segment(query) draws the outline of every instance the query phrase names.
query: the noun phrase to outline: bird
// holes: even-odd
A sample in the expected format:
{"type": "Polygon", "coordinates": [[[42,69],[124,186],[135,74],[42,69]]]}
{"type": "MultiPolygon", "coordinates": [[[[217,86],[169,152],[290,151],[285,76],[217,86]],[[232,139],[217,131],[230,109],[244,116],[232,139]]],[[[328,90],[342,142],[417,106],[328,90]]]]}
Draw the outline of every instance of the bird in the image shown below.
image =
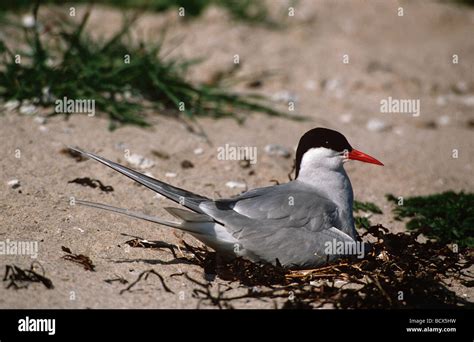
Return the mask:
{"type": "Polygon", "coordinates": [[[76,147],[68,148],[105,165],[182,206],[163,208],[179,221],[172,221],[104,204],[96,203],[77,199],[76,204],[107,210],[180,230],[190,234],[214,250],[217,254],[225,259],[243,258],[255,262],[268,263],[290,269],[302,269],[315,268],[333,262],[341,257],[340,253],[327,253],[327,248],[332,244],[353,244],[361,240],[354,225],[353,208],[353,189],[349,178],[343,167],[347,161],[354,160],[384,166],[381,162],[367,154],[353,148],[344,135],[337,131],[321,127],[317,127],[308,131],[300,138],[296,152],[295,165],[295,178],[285,183],[253,189],[231,198],[213,199],[176,187],[99,156],[76,147]]]}

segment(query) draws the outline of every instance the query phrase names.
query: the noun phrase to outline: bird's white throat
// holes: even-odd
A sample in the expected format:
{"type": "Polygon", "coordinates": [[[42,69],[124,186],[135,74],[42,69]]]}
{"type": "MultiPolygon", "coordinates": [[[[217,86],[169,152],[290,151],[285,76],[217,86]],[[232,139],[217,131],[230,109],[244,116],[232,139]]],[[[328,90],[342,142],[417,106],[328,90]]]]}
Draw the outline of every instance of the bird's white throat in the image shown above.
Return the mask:
{"type": "Polygon", "coordinates": [[[340,227],[345,231],[350,232],[354,229],[352,209],[353,203],[353,192],[350,180],[343,166],[343,158],[339,153],[329,149],[323,148],[314,148],[307,151],[304,155],[301,162],[300,169],[297,180],[305,183],[314,188],[317,192],[322,194],[337,205],[340,211],[339,215],[344,222],[348,222],[351,227],[340,227]]]}

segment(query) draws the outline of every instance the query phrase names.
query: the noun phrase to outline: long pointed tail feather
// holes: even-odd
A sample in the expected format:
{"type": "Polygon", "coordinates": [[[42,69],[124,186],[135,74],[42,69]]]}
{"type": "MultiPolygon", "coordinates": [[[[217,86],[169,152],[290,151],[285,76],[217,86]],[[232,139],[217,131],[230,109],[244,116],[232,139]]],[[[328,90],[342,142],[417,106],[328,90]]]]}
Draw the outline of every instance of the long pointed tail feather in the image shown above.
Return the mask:
{"type": "Polygon", "coordinates": [[[122,214],[127,216],[144,220],[156,223],[190,232],[193,232],[183,227],[183,223],[174,222],[165,220],[158,217],[148,215],[141,213],[130,211],[130,210],[93,202],[85,201],[76,199],[75,203],[86,206],[100,209],[122,214]]]}
{"type": "Polygon", "coordinates": [[[177,203],[179,203],[192,210],[199,213],[203,213],[203,211],[198,207],[201,202],[209,200],[209,198],[195,194],[186,190],[176,187],[170,185],[145,175],[126,167],[89,152],[84,151],[76,147],[69,147],[70,149],[95,160],[107,166],[139,183],[177,203]]]}

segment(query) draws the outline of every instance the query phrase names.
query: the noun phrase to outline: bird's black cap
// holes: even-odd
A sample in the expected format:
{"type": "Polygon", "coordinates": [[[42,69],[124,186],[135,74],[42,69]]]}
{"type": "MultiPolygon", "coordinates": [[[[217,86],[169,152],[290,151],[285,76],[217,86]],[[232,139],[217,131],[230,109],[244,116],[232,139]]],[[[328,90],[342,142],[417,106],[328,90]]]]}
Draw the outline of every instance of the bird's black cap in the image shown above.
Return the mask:
{"type": "Polygon", "coordinates": [[[353,150],[353,149],[345,137],[340,133],[334,130],[319,127],[308,131],[301,138],[299,142],[296,154],[296,159],[295,163],[296,171],[296,177],[298,177],[300,166],[303,156],[305,152],[312,148],[324,147],[338,152],[342,152],[346,150],[349,152],[353,150]]]}

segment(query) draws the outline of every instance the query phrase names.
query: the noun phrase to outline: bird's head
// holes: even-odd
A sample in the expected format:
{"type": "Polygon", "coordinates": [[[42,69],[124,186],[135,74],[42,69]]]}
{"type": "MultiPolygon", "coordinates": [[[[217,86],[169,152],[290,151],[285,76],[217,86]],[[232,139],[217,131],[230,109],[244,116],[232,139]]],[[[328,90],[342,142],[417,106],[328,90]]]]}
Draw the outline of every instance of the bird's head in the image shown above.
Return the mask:
{"type": "Polygon", "coordinates": [[[299,142],[296,154],[296,179],[302,169],[321,168],[325,168],[331,170],[336,170],[342,167],[343,163],[350,160],[355,160],[384,166],[380,161],[363,152],[357,150],[352,147],[344,135],[334,130],[318,127],[306,132],[301,138],[299,142]]]}

